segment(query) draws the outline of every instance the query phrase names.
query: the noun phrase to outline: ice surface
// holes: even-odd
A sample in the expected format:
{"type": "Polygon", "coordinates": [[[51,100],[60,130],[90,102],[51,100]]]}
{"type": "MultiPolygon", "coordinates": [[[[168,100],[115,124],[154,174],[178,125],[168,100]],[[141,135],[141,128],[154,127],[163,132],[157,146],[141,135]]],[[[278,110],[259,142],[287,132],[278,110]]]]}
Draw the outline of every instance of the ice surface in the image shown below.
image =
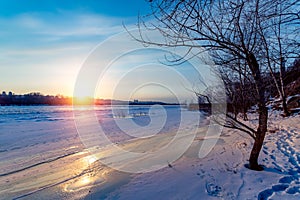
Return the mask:
{"type": "MultiPolygon", "coordinates": [[[[258,172],[245,168],[244,164],[248,162],[248,157],[253,142],[251,138],[234,130],[224,129],[218,143],[206,157],[198,159],[198,152],[204,140],[209,138],[205,137],[206,127],[198,127],[198,133],[192,145],[181,158],[171,164],[166,161],[166,167],[159,170],[147,173],[135,174],[119,172],[109,168],[93,157],[82,143],[74,122],[73,108],[69,106],[56,107],[42,106],[34,106],[30,107],[0,107],[0,199],[206,199],[300,199],[300,153],[300,115],[283,118],[275,111],[270,113],[269,131],[266,137],[265,144],[262,150],[259,162],[264,165],[264,171],[258,172]]],[[[95,114],[97,121],[112,142],[127,150],[140,152],[158,149],[168,143],[178,129],[180,120],[178,113],[189,112],[176,106],[167,108],[166,122],[157,136],[153,138],[151,134],[155,127],[147,132],[140,132],[133,128],[132,134],[128,135],[117,126],[116,120],[130,120],[142,128],[151,125],[151,118],[163,114],[158,110],[139,106],[130,108],[128,113],[124,106],[117,106],[114,113],[109,107],[75,107],[77,115],[84,119],[91,110],[95,114]],[[144,137],[141,139],[135,138],[135,136],[144,137]]],[[[109,146],[98,148],[101,157],[114,158],[113,152],[109,146]]],[[[257,115],[249,114],[249,125],[257,124],[257,115]]],[[[87,122],[85,127],[92,132],[95,138],[99,136],[87,122]]],[[[189,135],[189,127],[186,127],[186,135],[189,135]]],[[[127,164],[127,159],[123,164],[127,164]]]]}

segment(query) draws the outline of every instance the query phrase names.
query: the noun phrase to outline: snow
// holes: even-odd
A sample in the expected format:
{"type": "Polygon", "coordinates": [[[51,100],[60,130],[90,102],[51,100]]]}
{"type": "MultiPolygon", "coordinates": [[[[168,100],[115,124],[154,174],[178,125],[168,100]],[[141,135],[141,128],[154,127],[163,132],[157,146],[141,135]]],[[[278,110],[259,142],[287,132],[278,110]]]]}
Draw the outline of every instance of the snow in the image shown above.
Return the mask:
{"type": "Polygon", "coordinates": [[[300,94],[295,94],[297,95],[288,96],[286,101],[289,102],[289,100],[296,97],[300,97],[300,94]]]}
{"type": "Polygon", "coordinates": [[[277,116],[270,120],[280,122],[279,126],[280,130],[275,133],[268,134],[261,156],[260,162],[264,165],[265,170],[261,172],[251,171],[243,166],[247,161],[251,147],[251,139],[232,130],[226,129],[223,133],[218,144],[208,156],[202,159],[197,158],[195,153],[191,153],[198,149],[200,141],[194,143],[193,145],[182,158],[173,164],[171,168],[167,168],[154,172],[138,175],[133,178],[130,183],[124,186],[110,195],[110,199],[132,199],[137,196],[140,199],[155,199],[159,197],[166,199],[266,199],[270,198],[275,199],[300,199],[300,184],[299,180],[300,166],[300,156],[299,152],[300,138],[299,132],[300,128],[299,124],[300,120],[299,116],[283,119],[277,116]]]}
{"type": "MultiPolygon", "coordinates": [[[[114,170],[99,162],[104,159],[114,160],[119,156],[124,160],[115,163],[116,166],[138,165],[144,163],[140,160],[136,160],[116,154],[111,145],[94,148],[97,155],[91,155],[82,143],[74,122],[73,107],[54,107],[38,106],[36,107],[0,107],[0,199],[166,199],[294,199],[300,199],[300,134],[300,115],[283,118],[278,111],[271,111],[270,116],[269,129],[261,154],[259,163],[264,165],[264,171],[257,172],[248,169],[243,165],[247,163],[253,140],[245,134],[229,129],[224,129],[217,143],[209,154],[203,158],[198,157],[199,151],[205,140],[216,139],[205,137],[207,121],[202,120],[201,126],[197,128],[197,135],[192,138],[190,123],[186,123],[183,128],[184,132],[177,142],[178,150],[185,139],[191,137],[193,142],[183,155],[174,162],[168,162],[167,158],[170,152],[166,152],[166,162],[163,168],[145,173],[128,173],[114,170]]],[[[144,127],[150,127],[152,118],[160,116],[159,108],[153,109],[142,107],[133,107],[127,114],[120,105],[115,114],[107,107],[97,107],[95,113],[107,135],[118,147],[131,151],[141,152],[158,150],[172,139],[179,126],[177,112],[186,112],[192,117],[200,113],[183,110],[177,107],[169,107],[166,111],[167,115],[166,124],[158,135],[153,136],[151,131],[156,130],[155,126],[147,132],[144,127]],[[143,134],[134,129],[131,135],[126,135],[116,125],[115,120],[132,120],[141,127],[143,134]],[[137,133],[141,139],[135,137],[137,133]]],[[[77,107],[78,114],[85,119],[87,112],[95,109],[90,107],[82,108],[77,107]]],[[[257,115],[249,114],[249,124],[257,124],[257,115]]],[[[88,123],[83,125],[92,133],[92,138],[98,136],[88,123]]]]}

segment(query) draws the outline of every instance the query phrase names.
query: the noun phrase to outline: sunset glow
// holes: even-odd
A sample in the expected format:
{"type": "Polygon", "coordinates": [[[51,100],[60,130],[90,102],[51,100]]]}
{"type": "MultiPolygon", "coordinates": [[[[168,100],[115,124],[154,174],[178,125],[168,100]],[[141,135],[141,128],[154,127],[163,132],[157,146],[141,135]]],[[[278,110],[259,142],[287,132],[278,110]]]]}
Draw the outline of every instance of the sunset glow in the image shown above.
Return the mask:
{"type": "MultiPolygon", "coordinates": [[[[28,0],[27,3],[22,4],[18,1],[13,0],[8,2],[1,2],[0,11],[0,23],[2,30],[0,33],[0,51],[1,57],[0,62],[1,70],[0,79],[1,91],[12,92],[18,94],[24,94],[32,92],[39,92],[46,95],[61,95],[72,97],[76,78],[82,64],[94,48],[100,43],[111,35],[115,34],[124,30],[122,23],[126,24],[129,27],[135,23],[136,14],[148,5],[142,1],[136,1],[130,9],[122,9],[127,3],[123,2],[118,2],[122,7],[112,7],[110,2],[91,1],[87,4],[83,1],[63,1],[65,2],[49,1],[38,3],[33,0],[28,0]]],[[[87,96],[81,94],[80,98],[87,96]]],[[[87,100],[80,99],[80,102],[87,100]]],[[[102,96],[104,99],[108,96],[102,96]]]]}

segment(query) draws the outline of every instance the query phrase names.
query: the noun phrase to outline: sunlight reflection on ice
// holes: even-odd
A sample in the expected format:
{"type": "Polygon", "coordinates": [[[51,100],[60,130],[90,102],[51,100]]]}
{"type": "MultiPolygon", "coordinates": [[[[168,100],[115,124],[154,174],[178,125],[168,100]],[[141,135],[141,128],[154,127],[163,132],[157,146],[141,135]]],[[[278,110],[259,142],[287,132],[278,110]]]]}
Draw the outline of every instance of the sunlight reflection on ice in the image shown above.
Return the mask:
{"type": "Polygon", "coordinates": [[[86,185],[90,183],[92,181],[90,176],[88,175],[86,175],[80,179],[80,181],[82,185],[86,185]]]}
{"type": "Polygon", "coordinates": [[[95,162],[96,160],[97,162],[97,158],[95,156],[91,155],[92,156],[87,156],[86,159],[88,164],[91,164],[95,162]]]}
{"type": "Polygon", "coordinates": [[[87,156],[82,159],[82,164],[87,167],[86,168],[83,172],[84,174],[81,176],[69,182],[65,185],[64,190],[67,192],[74,192],[83,189],[87,187],[91,187],[95,184],[98,184],[103,182],[104,180],[103,176],[95,176],[94,167],[91,165],[97,161],[97,159],[94,155],[90,155],[88,156],[87,156]]]}

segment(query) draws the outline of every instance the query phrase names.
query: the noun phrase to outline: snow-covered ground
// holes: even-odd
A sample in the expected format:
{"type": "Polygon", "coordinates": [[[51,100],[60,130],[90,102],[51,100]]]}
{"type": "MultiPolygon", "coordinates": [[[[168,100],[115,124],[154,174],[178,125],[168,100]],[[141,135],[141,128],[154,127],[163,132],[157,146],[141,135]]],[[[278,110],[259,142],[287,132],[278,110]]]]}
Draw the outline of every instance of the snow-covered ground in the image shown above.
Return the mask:
{"type": "Polygon", "coordinates": [[[247,162],[252,142],[250,138],[241,134],[234,130],[225,129],[221,136],[218,144],[208,156],[202,159],[197,158],[197,151],[201,144],[201,140],[196,140],[193,145],[182,158],[173,164],[171,168],[167,168],[154,172],[135,176],[129,183],[109,195],[110,199],[133,199],[138,196],[141,199],[156,199],[160,197],[164,199],[269,199],[300,199],[300,181],[299,177],[300,171],[300,119],[299,115],[283,119],[279,115],[275,116],[271,116],[271,126],[272,131],[267,136],[263,150],[260,159],[260,163],[264,165],[265,170],[260,172],[249,170],[243,166],[247,162]]]}
{"type": "MultiPolygon", "coordinates": [[[[189,149],[179,159],[172,163],[167,163],[166,167],[152,172],[135,174],[117,171],[104,165],[87,151],[78,136],[71,107],[0,107],[0,199],[244,199],[300,199],[300,152],[300,115],[283,118],[276,112],[271,112],[269,130],[260,158],[260,164],[265,165],[265,170],[260,172],[250,170],[244,167],[247,162],[253,140],[246,135],[234,130],[224,129],[216,145],[206,157],[198,158],[199,150],[205,139],[206,126],[199,127],[194,141],[189,149]]],[[[139,152],[159,148],[172,139],[178,128],[178,112],[191,112],[175,107],[167,108],[168,120],[160,133],[154,137],[143,132],[145,138],[139,139],[120,133],[120,129],[116,127],[115,120],[132,120],[140,126],[147,126],[151,121],[148,115],[149,108],[135,107],[129,113],[123,112],[123,107],[118,107],[115,113],[104,107],[97,107],[96,112],[99,122],[110,139],[120,147],[127,150],[139,152]]],[[[109,145],[100,149],[97,158],[104,159],[116,157],[109,145]]],[[[90,108],[78,108],[80,115],[85,117],[85,112],[90,108]]],[[[150,110],[154,118],[161,113],[156,110],[150,110]]],[[[251,123],[256,123],[256,116],[249,116],[251,123]]],[[[181,139],[189,137],[189,128],[185,127],[186,134],[181,139]]],[[[129,158],[124,158],[124,164],[134,162],[129,158]]],[[[204,119],[201,124],[206,124],[204,119]]]]}

